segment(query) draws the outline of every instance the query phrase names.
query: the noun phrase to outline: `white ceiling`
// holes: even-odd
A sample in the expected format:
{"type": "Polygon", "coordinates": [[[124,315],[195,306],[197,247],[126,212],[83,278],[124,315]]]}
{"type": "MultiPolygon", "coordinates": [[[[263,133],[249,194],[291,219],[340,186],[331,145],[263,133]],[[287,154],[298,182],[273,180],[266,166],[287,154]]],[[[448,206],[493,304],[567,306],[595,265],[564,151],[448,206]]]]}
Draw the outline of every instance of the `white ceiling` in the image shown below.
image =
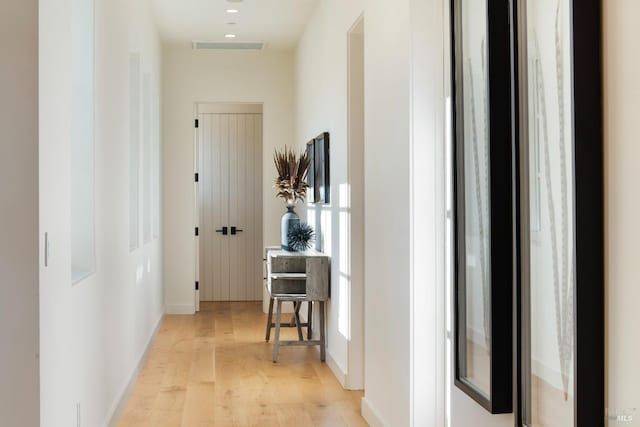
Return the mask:
{"type": "Polygon", "coordinates": [[[163,40],[170,44],[186,44],[192,41],[211,41],[266,42],[269,49],[288,49],[295,46],[305,27],[318,0],[244,0],[240,1],[218,0],[151,0],[157,22],[163,40]],[[239,9],[239,14],[227,14],[226,9],[239,9]],[[224,35],[230,33],[238,35],[235,39],[226,39],[224,35]],[[237,25],[227,25],[234,21],[237,25]]]}

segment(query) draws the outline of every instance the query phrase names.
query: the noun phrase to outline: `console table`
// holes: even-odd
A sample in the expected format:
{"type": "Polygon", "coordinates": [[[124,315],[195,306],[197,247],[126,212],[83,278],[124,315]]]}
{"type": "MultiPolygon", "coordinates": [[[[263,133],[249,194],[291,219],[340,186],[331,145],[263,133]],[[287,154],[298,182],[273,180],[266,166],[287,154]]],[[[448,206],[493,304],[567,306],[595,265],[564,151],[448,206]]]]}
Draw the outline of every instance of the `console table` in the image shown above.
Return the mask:
{"type": "Polygon", "coordinates": [[[329,296],[329,276],[330,260],[327,255],[315,251],[299,252],[290,252],[279,249],[266,248],[267,280],[266,285],[270,298],[267,326],[266,341],[269,341],[271,328],[275,328],[273,356],[273,362],[277,362],[279,346],[310,345],[319,345],[321,360],[325,362],[326,354],[325,317],[325,303],[329,296]],[[298,330],[298,340],[280,341],[280,333],[282,313],[282,303],[288,301],[293,302],[295,307],[293,321],[298,330]],[[311,326],[312,306],[314,302],[319,302],[320,340],[311,340],[311,326]],[[301,305],[305,301],[309,303],[308,323],[302,324],[298,314],[301,305]],[[304,340],[301,330],[301,326],[306,326],[308,330],[308,339],[304,340]],[[276,305],[276,318],[274,323],[272,318],[274,301],[276,305]]]}

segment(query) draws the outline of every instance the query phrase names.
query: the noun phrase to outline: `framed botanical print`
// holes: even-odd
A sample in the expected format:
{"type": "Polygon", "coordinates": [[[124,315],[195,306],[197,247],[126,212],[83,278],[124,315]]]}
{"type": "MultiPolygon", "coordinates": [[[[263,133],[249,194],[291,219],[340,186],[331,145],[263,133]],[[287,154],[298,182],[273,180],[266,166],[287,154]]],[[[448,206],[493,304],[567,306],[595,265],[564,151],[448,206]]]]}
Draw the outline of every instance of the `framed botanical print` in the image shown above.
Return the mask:
{"type": "Polygon", "coordinates": [[[517,421],[519,426],[604,426],[604,306],[602,108],[600,33],[600,0],[520,0],[514,3],[514,66],[517,89],[514,105],[518,120],[518,170],[519,210],[518,269],[519,273],[517,370],[518,402],[517,421]]]}
{"type": "Polygon", "coordinates": [[[330,136],[328,132],[324,132],[306,144],[310,159],[310,167],[308,177],[308,182],[310,190],[309,199],[312,203],[328,204],[330,201],[330,161],[329,144],[330,136]]]}
{"type": "Polygon", "coordinates": [[[455,318],[455,385],[491,413],[508,413],[512,411],[513,381],[512,362],[513,346],[512,298],[513,292],[513,187],[511,113],[510,11],[506,1],[486,0],[452,0],[452,62],[454,107],[453,112],[454,134],[455,252],[454,312],[455,318]]]}

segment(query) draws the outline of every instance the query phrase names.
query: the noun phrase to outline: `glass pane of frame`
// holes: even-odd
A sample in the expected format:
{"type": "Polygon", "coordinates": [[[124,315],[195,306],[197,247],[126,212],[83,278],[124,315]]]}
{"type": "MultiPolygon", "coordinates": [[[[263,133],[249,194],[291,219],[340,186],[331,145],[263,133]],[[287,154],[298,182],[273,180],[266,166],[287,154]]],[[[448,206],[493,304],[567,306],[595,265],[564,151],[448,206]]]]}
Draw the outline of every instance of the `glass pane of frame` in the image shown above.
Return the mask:
{"type": "Polygon", "coordinates": [[[490,399],[491,343],[491,266],[490,262],[491,250],[489,153],[488,116],[487,33],[487,3],[475,0],[460,0],[460,10],[463,29],[460,34],[463,77],[462,81],[463,123],[463,140],[460,146],[463,158],[464,182],[464,244],[465,307],[463,331],[464,341],[461,346],[461,377],[487,399],[490,399]]]}
{"type": "Polygon", "coordinates": [[[531,219],[529,239],[530,333],[530,350],[527,363],[530,367],[530,409],[526,426],[572,426],[574,415],[574,371],[575,343],[574,318],[575,261],[573,159],[572,77],[570,26],[570,0],[527,0],[526,5],[526,29],[528,74],[527,87],[529,183],[530,187],[529,215],[531,219]]]}

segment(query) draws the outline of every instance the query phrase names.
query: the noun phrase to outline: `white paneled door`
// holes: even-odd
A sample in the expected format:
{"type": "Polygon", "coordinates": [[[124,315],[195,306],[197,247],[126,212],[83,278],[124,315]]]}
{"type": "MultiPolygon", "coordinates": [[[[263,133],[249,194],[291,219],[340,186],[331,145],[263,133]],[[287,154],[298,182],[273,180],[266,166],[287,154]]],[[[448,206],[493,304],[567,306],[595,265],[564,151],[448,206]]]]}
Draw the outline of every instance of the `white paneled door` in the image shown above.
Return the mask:
{"type": "Polygon", "coordinates": [[[197,140],[197,151],[198,177],[197,181],[198,217],[198,247],[199,251],[198,274],[201,301],[249,301],[262,300],[262,110],[260,105],[222,106],[218,104],[198,105],[197,140]]]}

